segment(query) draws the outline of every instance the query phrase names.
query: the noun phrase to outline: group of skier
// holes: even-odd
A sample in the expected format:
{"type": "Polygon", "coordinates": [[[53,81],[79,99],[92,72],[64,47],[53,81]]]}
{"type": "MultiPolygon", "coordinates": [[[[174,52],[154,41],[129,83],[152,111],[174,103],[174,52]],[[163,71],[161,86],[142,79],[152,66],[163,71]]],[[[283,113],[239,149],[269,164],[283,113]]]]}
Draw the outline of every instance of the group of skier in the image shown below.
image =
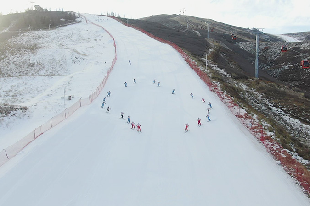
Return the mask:
{"type": "MultiPolygon", "coordinates": [[[[141,132],[141,124],[137,123],[139,124],[135,124],[132,120],[131,122],[131,119],[129,115],[127,118],[127,123],[130,124],[131,124],[131,129],[133,129],[134,130],[137,126],[137,131],[140,132],[141,132]]],[[[124,112],[121,112],[121,119],[124,119],[124,112]]]]}
{"type": "MultiPolygon", "coordinates": [[[[128,116],[127,119],[127,123],[130,124],[131,124],[131,129],[135,129],[137,126],[137,131],[139,132],[143,131],[141,129],[141,124],[138,123],[136,126],[135,123],[131,121],[130,116],[128,116]]],[[[111,96],[111,91],[108,91],[107,94],[107,96],[103,98],[102,104],[101,107],[102,109],[106,103],[106,98],[111,96]]],[[[111,109],[109,106],[108,106],[106,110],[107,113],[109,113],[111,109]]],[[[121,119],[124,119],[124,112],[121,112],[121,119]]],[[[134,81],[135,83],[135,78],[134,81]]],[[[127,84],[126,81],[125,83],[127,84]]],[[[126,84],[125,86],[127,86],[126,84]]]]}
{"type": "MultiPolygon", "coordinates": [[[[107,96],[103,98],[102,104],[101,107],[102,109],[106,103],[106,97],[110,97],[111,93],[111,91],[108,91],[107,94],[107,96]]],[[[108,105],[107,110],[108,113],[110,111],[110,107],[108,105]]]]}
{"type": "MultiPolygon", "coordinates": [[[[160,81],[158,81],[157,84],[158,87],[160,87],[160,81]]],[[[153,84],[157,83],[156,82],[155,78],[153,81],[153,84]]]]}
{"type": "MultiPolygon", "coordinates": [[[[133,130],[137,129],[138,132],[141,132],[141,124],[136,124],[132,121],[131,120],[129,115],[127,118],[127,123],[131,125],[131,129],[133,130]]],[[[207,116],[206,114],[207,121],[211,121],[209,114],[210,114],[210,111],[212,108],[211,102],[209,102],[208,105],[209,106],[207,109],[207,116]]],[[[103,101],[101,107],[102,109],[106,103],[106,98],[111,96],[111,91],[108,91],[107,94],[107,96],[103,98],[103,101]]],[[[197,123],[199,127],[202,125],[201,120],[199,117],[197,120],[197,123]]],[[[189,129],[189,123],[185,124],[185,131],[186,133],[189,129]]],[[[124,119],[124,112],[121,112],[121,119],[124,119]]],[[[112,109],[108,106],[107,109],[107,113],[112,109]]],[[[190,93],[191,98],[193,99],[194,97],[193,93],[190,93]]],[[[201,99],[202,103],[204,103],[206,102],[204,98],[201,99]]],[[[158,88],[160,86],[160,82],[158,80],[157,84],[158,88]]],[[[172,94],[175,94],[175,89],[173,89],[172,92],[172,94]]],[[[127,82],[124,82],[125,87],[127,87],[127,82]]],[[[133,82],[136,83],[136,79],[133,79],[133,82]]],[[[154,85],[156,82],[154,78],[153,83],[154,85]]]]}
{"type": "MultiPolygon", "coordinates": [[[[211,121],[209,114],[210,114],[210,110],[212,109],[212,105],[210,101],[208,104],[209,108],[207,108],[207,113],[206,117],[208,122],[211,121]]],[[[197,123],[199,127],[202,125],[201,120],[198,116],[197,123]]],[[[189,129],[189,125],[187,122],[185,125],[185,131],[186,133],[189,129]]],[[[190,93],[191,98],[193,98],[194,97],[193,93],[190,93]]],[[[205,99],[203,97],[202,99],[202,103],[205,103],[205,99]]],[[[172,94],[174,94],[175,90],[174,88],[172,94]]]]}
{"type": "MultiPolygon", "coordinates": [[[[125,80],[124,85],[126,88],[128,84],[125,80]]],[[[134,77],[133,82],[136,83],[136,79],[134,77]]]]}
{"type": "MultiPolygon", "coordinates": [[[[206,117],[208,122],[211,121],[210,117],[209,113],[210,115],[210,111],[212,108],[211,102],[209,102],[208,105],[209,107],[207,109],[207,113],[206,117]]],[[[185,125],[185,131],[186,133],[189,129],[189,125],[187,122],[185,125]]],[[[199,117],[197,120],[198,126],[201,126],[202,125],[201,120],[199,117]]],[[[193,99],[194,97],[193,93],[190,93],[191,98],[193,99]]],[[[204,98],[202,98],[202,103],[205,103],[206,102],[204,98]]],[[[172,94],[175,94],[175,89],[173,89],[172,92],[172,94]]],[[[155,85],[155,80],[153,82],[155,85]]]]}

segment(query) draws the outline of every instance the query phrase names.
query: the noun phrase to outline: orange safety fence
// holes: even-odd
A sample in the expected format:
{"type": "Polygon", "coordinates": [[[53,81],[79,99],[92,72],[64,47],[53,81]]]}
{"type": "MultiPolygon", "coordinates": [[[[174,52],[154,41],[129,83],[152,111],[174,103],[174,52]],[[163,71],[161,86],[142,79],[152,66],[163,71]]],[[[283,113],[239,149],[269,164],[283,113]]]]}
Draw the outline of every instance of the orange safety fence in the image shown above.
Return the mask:
{"type": "Polygon", "coordinates": [[[114,38],[106,29],[99,25],[89,21],[83,16],[86,21],[105,30],[114,41],[114,58],[110,67],[108,70],[106,75],[99,85],[96,89],[96,91],[91,94],[88,98],[80,99],[75,103],[56,116],[50,119],[49,121],[35,129],[26,136],[12,145],[0,151],[0,167],[4,164],[10,159],[14,157],[21,151],[29,144],[45,132],[49,130],[57,125],[69,117],[78,109],[82,107],[90,104],[97,98],[104,87],[108,78],[110,74],[113,69],[117,59],[117,55],[116,44],[114,38]]]}
{"type": "Polygon", "coordinates": [[[254,118],[241,108],[240,108],[238,104],[234,102],[233,98],[222,91],[219,86],[212,82],[208,75],[198,67],[197,63],[190,58],[180,47],[173,43],[155,36],[152,34],[142,29],[129,24],[126,24],[117,18],[115,17],[110,17],[118,21],[126,26],[131,27],[137,30],[142,32],[152,38],[160,42],[165,43],[175,48],[188,64],[207,85],[212,92],[216,93],[219,98],[238,119],[248,130],[254,137],[264,145],[266,149],[273,157],[284,169],[289,175],[293,177],[308,195],[310,195],[310,173],[302,164],[292,157],[292,155],[288,153],[288,150],[284,149],[277,141],[271,138],[266,132],[264,128],[258,120],[254,118]]]}

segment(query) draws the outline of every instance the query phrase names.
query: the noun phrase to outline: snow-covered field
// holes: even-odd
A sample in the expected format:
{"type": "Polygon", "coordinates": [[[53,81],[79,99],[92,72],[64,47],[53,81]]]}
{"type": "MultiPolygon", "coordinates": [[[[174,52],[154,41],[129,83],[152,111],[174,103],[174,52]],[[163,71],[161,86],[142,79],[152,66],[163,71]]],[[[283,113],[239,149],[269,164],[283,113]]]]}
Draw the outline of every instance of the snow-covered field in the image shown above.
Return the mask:
{"type": "MultiPolygon", "coordinates": [[[[0,168],[0,206],[71,205],[164,205],[261,206],[288,205],[305,206],[310,204],[308,199],[301,190],[256,140],[239,122],[189,67],[177,52],[168,45],[158,42],[131,28],[126,27],[112,19],[90,15],[86,15],[90,20],[105,27],[115,37],[118,59],[106,85],[101,94],[91,105],[83,107],[67,120],[39,137],[15,157],[0,168]],[[126,123],[128,114],[133,122],[142,124],[142,133],[131,129],[130,124],[126,123]],[[210,123],[206,117],[209,100],[213,106],[210,112],[210,123]],[[100,108],[104,96],[106,100],[105,108],[100,108]],[[197,126],[197,118],[202,118],[202,126],[197,126]],[[190,125],[188,132],[184,132],[186,122],[190,125]],[[111,97],[106,97],[106,91],[112,91],[111,97]],[[120,118],[120,113],[124,111],[125,119],[120,118]],[[124,82],[128,82],[128,87],[124,87],[124,82]],[[106,112],[108,105],[112,110],[106,112]],[[207,103],[201,102],[202,97],[207,103]],[[190,93],[194,95],[192,99],[190,93]]],[[[74,95],[74,101],[84,95],[88,96],[98,85],[111,63],[114,53],[112,39],[100,28],[83,22],[71,26],[44,33],[51,38],[63,32],[64,36],[80,31],[74,42],[65,46],[67,50],[65,72],[58,76],[46,77],[49,81],[41,86],[31,84],[29,93],[14,103],[30,106],[27,115],[20,119],[2,120],[7,124],[1,126],[1,144],[9,145],[17,132],[25,134],[64,108],[64,88],[67,94],[74,95]],[[83,60],[77,64],[72,63],[72,54],[79,54],[83,60]]],[[[21,88],[26,85],[23,79],[15,78],[16,82],[21,82],[21,88]]],[[[45,82],[33,76],[31,82],[45,82]]],[[[56,54],[59,45],[51,55],[56,54]]],[[[66,107],[71,102],[66,100],[66,107]]],[[[63,39],[62,44],[69,41],[63,39]]],[[[54,46],[51,40],[50,47],[54,46]]]]}
{"type": "Polygon", "coordinates": [[[5,59],[0,62],[0,66],[3,78],[0,78],[0,104],[4,104],[24,106],[29,107],[26,113],[20,111],[15,112],[8,117],[0,117],[0,150],[4,149],[26,135],[31,131],[38,127],[80,99],[88,97],[93,92],[94,92],[106,74],[107,70],[111,65],[114,55],[113,41],[110,37],[103,29],[87,23],[83,22],[54,30],[30,32],[24,34],[20,37],[15,38],[10,41],[11,49],[5,59]],[[74,97],[71,101],[67,100],[69,95],[74,97]],[[28,48],[39,47],[34,51],[28,48]]]}

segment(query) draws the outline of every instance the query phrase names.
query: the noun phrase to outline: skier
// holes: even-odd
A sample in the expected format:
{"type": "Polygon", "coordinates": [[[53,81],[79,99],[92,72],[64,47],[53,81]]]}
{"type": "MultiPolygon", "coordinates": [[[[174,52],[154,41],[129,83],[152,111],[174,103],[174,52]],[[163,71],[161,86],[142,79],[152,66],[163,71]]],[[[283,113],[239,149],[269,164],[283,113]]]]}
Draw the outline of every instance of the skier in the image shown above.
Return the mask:
{"type": "Polygon", "coordinates": [[[199,118],[197,119],[198,123],[198,126],[201,126],[201,119],[199,118]]]}
{"type": "Polygon", "coordinates": [[[202,102],[205,103],[204,97],[203,99],[202,97],[202,102]]]}
{"type": "Polygon", "coordinates": [[[110,97],[111,92],[109,90],[107,93],[107,97],[110,97]]]}
{"type": "Polygon", "coordinates": [[[158,82],[158,88],[160,86],[160,82],[158,82]]]}
{"type": "Polygon", "coordinates": [[[135,129],[135,123],[133,121],[131,124],[131,129],[135,129]]]}
{"type": "Polygon", "coordinates": [[[108,105],[107,110],[107,114],[110,110],[110,107],[108,105]]]}
{"type": "Polygon", "coordinates": [[[102,109],[104,107],[105,101],[103,101],[101,107],[102,109]]]}
{"type": "Polygon", "coordinates": [[[131,61],[129,59],[129,63],[131,66],[131,61]]]}
{"type": "Polygon", "coordinates": [[[123,120],[123,117],[124,113],[122,111],[121,113],[121,117],[123,120]]]}
{"type": "Polygon", "coordinates": [[[210,108],[207,109],[208,113],[209,115],[210,113],[210,108]]]}
{"type": "Polygon", "coordinates": [[[187,126],[185,128],[185,132],[189,131],[188,130],[189,125],[188,124],[184,125],[187,126]]]}
{"type": "Polygon", "coordinates": [[[193,93],[190,93],[190,95],[193,99],[193,93]]]}
{"type": "Polygon", "coordinates": [[[130,121],[130,116],[128,116],[128,120],[127,122],[129,125],[130,121]]]}
{"type": "Polygon", "coordinates": [[[137,80],[133,79],[134,83],[136,83],[136,81],[137,80]]]}
{"type": "Polygon", "coordinates": [[[105,96],[103,99],[103,102],[105,102],[106,98],[105,96]]]}
{"type": "Polygon", "coordinates": [[[208,116],[210,115],[205,116],[207,117],[208,121],[211,121],[210,117],[208,116]]]}
{"type": "Polygon", "coordinates": [[[153,81],[153,84],[155,84],[155,78],[153,81]]]}
{"type": "Polygon", "coordinates": [[[127,82],[124,82],[125,87],[127,87],[127,82]]]}
{"type": "Polygon", "coordinates": [[[175,92],[175,89],[173,89],[172,94],[176,93],[175,92]]]}
{"type": "Polygon", "coordinates": [[[211,109],[212,107],[211,102],[208,103],[210,104],[208,104],[211,109]]]}
{"type": "Polygon", "coordinates": [[[141,126],[138,122],[137,127],[137,131],[140,132],[141,132],[141,126]]]}

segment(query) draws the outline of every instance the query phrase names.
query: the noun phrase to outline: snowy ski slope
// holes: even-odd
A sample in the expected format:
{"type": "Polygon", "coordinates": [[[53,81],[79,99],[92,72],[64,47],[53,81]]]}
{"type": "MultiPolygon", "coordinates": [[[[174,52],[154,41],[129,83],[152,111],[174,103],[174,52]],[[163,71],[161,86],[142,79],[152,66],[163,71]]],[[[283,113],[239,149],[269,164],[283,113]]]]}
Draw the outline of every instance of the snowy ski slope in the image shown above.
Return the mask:
{"type": "Polygon", "coordinates": [[[89,106],[81,108],[71,117],[33,142],[18,155],[0,168],[0,206],[53,206],[68,205],[73,206],[114,205],[139,206],[166,205],[187,206],[191,205],[234,206],[287,206],[307,206],[310,202],[295,183],[240,123],[189,67],[175,50],[166,44],[160,43],[133,29],[126,27],[112,19],[88,15],[88,19],[103,26],[115,37],[118,59],[106,85],[100,96],[89,106]],[[126,123],[128,114],[131,120],[142,125],[142,133],[131,129],[130,125],[126,123]],[[206,116],[209,100],[213,107],[210,112],[211,121],[207,122],[206,116]],[[107,98],[105,108],[100,108],[102,100],[110,90],[112,96],[107,98]],[[197,126],[197,117],[202,118],[202,127],[197,126]],[[189,132],[184,132],[186,122],[190,125],[189,132]],[[124,112],[125,119],[120,118],[120,112],[124,112]],[[106,112],[107,106],[111,107],[110,112],[106,112]],[[128,87],[124,87],[124,82],[128,82],[128,87]],[[201,98],[206,99],[206,103],[202,103],[201,98]],[[195,94],[192,99],[190,93],[195,94]],[[175,94],[171,93],[175,88],[175,94]]]}

